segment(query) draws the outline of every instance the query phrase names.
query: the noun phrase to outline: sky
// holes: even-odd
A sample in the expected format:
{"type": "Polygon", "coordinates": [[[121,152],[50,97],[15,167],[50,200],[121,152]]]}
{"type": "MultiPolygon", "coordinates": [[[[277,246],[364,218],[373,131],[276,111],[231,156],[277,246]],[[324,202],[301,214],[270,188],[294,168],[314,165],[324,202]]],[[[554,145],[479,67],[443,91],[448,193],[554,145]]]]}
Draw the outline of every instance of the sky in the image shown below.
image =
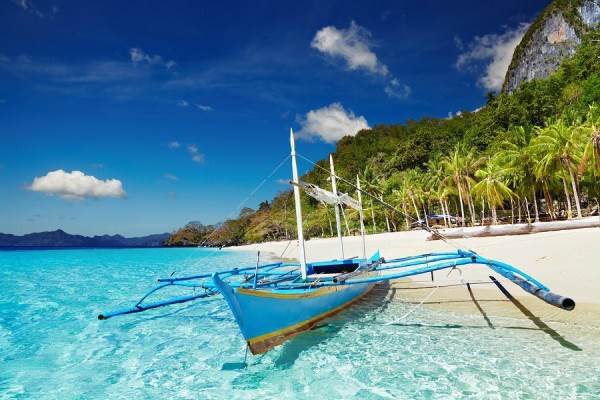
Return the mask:
{"type": "MultiPolygon", "coordinates": [[[[291,175],[289,161],[271,175],[272,170],[289,154],[289,128],[297,132],[297,152],[315,161],[327,156],[340,138],[379,124],[399,123],[428,116],[444,118],[484,106],[486,93],[499,90],[514,48],[531,22],[548,1],[399,1],[208,2],[186,1],[155,2],[121,1],[0,0],[0,232],[17,234],[58,229],[77,234],[121,234],[132,236],[171,231],[192,220],[212,224],[237,215],[240,205],[259,184],[264,183],[244,205],[252,207],[289,187],[281,182],[291,175]]],[[[300,163],[301,174],[311,165],[300,163]]]]}

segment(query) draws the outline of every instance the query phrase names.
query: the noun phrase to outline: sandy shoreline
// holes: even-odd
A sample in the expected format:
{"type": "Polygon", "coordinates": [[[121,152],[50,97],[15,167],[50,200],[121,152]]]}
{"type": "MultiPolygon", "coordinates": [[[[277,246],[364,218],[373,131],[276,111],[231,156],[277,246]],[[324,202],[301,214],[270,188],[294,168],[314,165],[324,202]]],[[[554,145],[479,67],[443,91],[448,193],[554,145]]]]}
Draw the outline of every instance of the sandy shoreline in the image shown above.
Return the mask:
{"type": "MultiPolygon", "coordinates": [[[[450,241],[455,246],[476,251],[483,256],[508,262],[530,274],[559,294],[573,298],[577,304],[576,310],[569,312],[555,308],[532,296],[486,267],[480,266],[463,267],[448,276],[446,271],[436,271],[433,283],[429,274],[395,281],[390,285],[390,297],[417,305],[426,298],[423,306],[476,315],[515,318],[529,318],[536,325],[536,318],[546,322],[559,322],[600,328],[600,229],[596,228],[583,229],[512,236],[470,238],[450,241]],[[518,304],[508,299],[490,280],[490,275],[496,277],[516,300],[518,304]],[[464,282],[471,282],[470,292],[464,282]]],[[[412,231],[368,235],[367,240],[367,255],[379,249],[383,257],[391,258],[435,251],[452,251],[452,247],[441,241],[427,241],[428,233],[424,231],[412,231]]],[[[262,243],[228,248],[235,251],[260,251],[271,258],[297,258],[297,241],[283,241],[262,243]]],[[[338,242],[336,238],[326,239],[313,239],[306,242],[308,261],[324,260],[338,257],[338,242]]],[[[344,241],[345,256],[361,256],[361,237],[346,237],[344,241]]]]}

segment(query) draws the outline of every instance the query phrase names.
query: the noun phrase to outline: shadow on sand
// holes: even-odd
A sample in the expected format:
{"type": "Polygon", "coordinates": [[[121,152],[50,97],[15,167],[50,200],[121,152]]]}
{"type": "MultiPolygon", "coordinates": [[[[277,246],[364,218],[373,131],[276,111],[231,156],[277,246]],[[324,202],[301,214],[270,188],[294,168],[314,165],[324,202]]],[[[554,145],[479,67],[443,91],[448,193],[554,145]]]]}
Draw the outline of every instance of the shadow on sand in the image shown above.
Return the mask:
{"type": "Polygon", "coordinates": [[[543,322],[540,318],[536,316],[527,308],[515,298],[512,295],[501,283],[497,281],[494,277],[490,276],[490,278],[496,285],[499,289],[518,309],[542,331],[548,334],[552,339],[556,341],[562,346],[570,350],[577,351],[582,351],[582,349],[573,343],[567,340],[556,331],[543,322]]]}
{"type": "Polygon", "coordinates": [[[482,308],[479,303],[475,297],[471,288],[471,286],[468,282],[466,285],[470,296],[473,302],[480,313],[481,313],[489,328],[494,329],[495,329],[489,318],[485,312],[482,308]]]}

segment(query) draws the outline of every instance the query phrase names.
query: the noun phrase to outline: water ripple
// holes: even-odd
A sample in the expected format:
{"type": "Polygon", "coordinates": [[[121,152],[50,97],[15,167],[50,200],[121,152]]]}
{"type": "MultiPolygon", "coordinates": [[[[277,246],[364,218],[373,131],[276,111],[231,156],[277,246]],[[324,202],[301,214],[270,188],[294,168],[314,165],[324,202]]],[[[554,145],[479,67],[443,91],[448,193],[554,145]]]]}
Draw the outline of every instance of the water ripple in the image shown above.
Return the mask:
{"type": "Polygon", "coordinates": [[[224,364],[242,362],[244,354],[243,340],[225,303],[219,298],[100,322],[95,317],[102,310],[128,305],[152,285],[156,277],[168,275],[175,270],[180,274],[253,263],[255,255],[222,251],[209,258],[204,249],[141,249],[137,250],[76,250],[0,252],[0,280],[5,284],[0,296],[0,398],[15,399],[109,398],[114,399],[147,398],[225,398],[229,399],[268,398],[452,399],[456,398],[489,399],[529,398],[596,399],[600,397],[600,337],[598,331],[545,321],[549,329],[558,331],[584,351],[574,351],[562,345],[529,320],[501,320],[491,317],[495,330],[479,316],[460,315],[423,308],[406,320],[395,321],[414,305],[388,300],[386,290],[378,290],[350,309],[264,355],[249,357],[247,369],[225,369],[224,364]]]}

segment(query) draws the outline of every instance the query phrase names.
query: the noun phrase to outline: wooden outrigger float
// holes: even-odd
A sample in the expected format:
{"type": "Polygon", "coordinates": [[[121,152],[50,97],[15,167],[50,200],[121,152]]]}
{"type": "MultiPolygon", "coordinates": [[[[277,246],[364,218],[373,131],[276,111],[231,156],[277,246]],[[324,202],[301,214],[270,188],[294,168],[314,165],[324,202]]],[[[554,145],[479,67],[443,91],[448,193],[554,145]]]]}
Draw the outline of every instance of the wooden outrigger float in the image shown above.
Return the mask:
{"type": "MultiPolygon", "coordinates": [[[[299,263],[286,263],[282,262],[252,266],[217,272],[181,277],[158,278],[159,285],[148,292],[132,307],[100,314],[97,318],[104,320],[117,316],[137,313],[169,305],[182,303],[221,294],[231,310],[250,351],[254,354],[260,354],[296,335],[311,328],[318,322],[339,312],[364,296],[378,283],[463,266],[484,265],[547,303],[566,310],[573,310],[576,304],[572,299],[555,294],[543,284],[519,269],[502,262],[485,258],[470,250],[459,250],[452,252],[432,253],[386,260],[377,252],[368,259],[364,254],[364,232],[362,216],[361,194],[371,195],[360,189],[359,183],[355,187],[359,195],[357,201],[345,194],[339,194],[336,185],[336,176],[331,159],[332,192],[299,181],[293,132],[290,137],[294,196],[298,235],[299,263]],[[300,199],[301,187],[311,196],[335,207],[340,249],[340,259],[323,262],[307,263],[305,254],[300,199]],[[344,254],[339,215],[342,204],[360,209],[363,258],[346,258],[344,254]],[[153,302],[146,301],[150,296],[163,289],[175,286],[194,290],[194,294],[153,302]]],[[[430,227],[422,226],[426,230],[435,233],[430,227]]]]}

